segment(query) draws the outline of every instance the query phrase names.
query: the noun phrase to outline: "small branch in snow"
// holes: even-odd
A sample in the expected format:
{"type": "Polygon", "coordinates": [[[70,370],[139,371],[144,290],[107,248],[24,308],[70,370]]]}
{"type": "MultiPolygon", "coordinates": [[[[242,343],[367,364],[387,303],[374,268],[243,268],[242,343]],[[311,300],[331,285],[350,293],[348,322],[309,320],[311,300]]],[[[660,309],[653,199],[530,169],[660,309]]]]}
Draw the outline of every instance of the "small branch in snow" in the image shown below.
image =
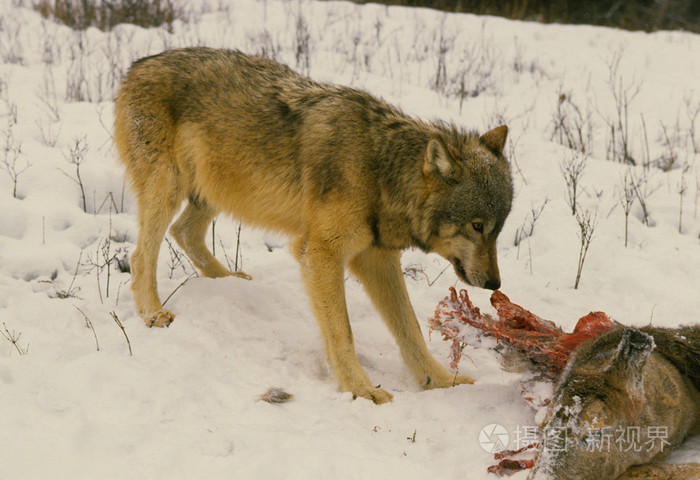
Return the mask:
{"type": "Polygon", "coordinates": [[[100,351],[99,345],[95,330],[93,325],[91,321],[87,315],[78,307],[75,304],[74,306],[83,316],[86,322],[86,326],[91,329],[96,343],[96,351],[100,351]]]}
{"type": "Polygon", "coordinates": [[[10,331],[3,321],[3,327],[4,331],[0,330],[0,335],[2,335],[6,340],[12,344],[20,355],[24,355],[28,353],[29,345],[23,348],[19,346],[19,341],[22,333],[17,333],[14,331],[10,331]]]}
{"type": "Polygon", "coordinates": [[[403,275],[407,276],[415,281],[419,281],[419,274],[423,276],[426,280],[429,287],[433,285],[442,275],[449,267],[451,264],[448,263],[436,277],[431,281],[429,277],[425,271],[425,267],[423,265],[413,264],[407,266],[403,271],[403,275]]]}
{"type": "Polygon", "coordinates": [[[130,356],[133,356],[133,354],[129,338],[127,334],[123,325],[114,311],[111,311],[110,314],[115,322],[121,330],[125,337],[128,347],[130,356]]]}
{"type": "Polygon", "coordinates": [[[62,170],[59,169],[64,175],[75,182],[80,187],[83,211],[87,214],[87,205],[84,185],[80,173],[80,166],[85,163],[88,147],[86,137],[75,138],[71,147],[68,153],[63,155],[68,163],[75,165],[76,169],[75,178],[62,170]]]}
{"type": "Polygon", "coordinates": [[[587,210],[576,214],[576,219],[579,226],[580,232],[579,238],[581,243],[580,248],[577,271],[574,289],[578,288],[585,259],[592,240],[597,221],[597,212],[593,214],[587,210]]]}
{"type": "Polygon", "coordinates": [[[171,292],[168,296],[162,303],[162,307],[166,306],[165,305],[174,294],[192,278],[196,276],[200,276],[195,272],[193,272],[171,292]]]}

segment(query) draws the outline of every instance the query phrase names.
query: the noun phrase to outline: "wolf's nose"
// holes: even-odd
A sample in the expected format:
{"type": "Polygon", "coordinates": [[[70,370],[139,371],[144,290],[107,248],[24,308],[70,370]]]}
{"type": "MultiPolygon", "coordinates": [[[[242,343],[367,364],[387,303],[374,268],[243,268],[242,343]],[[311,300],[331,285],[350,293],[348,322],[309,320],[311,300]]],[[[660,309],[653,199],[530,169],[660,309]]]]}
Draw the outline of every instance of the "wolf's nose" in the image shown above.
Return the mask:
{"type": "Polygon", "coordinates": [[[496,279],[498,280],[487,280],[484,286],[484,288],[492,290],[496,290],[500,287],[501,283],[500,280],[496,279]]]}

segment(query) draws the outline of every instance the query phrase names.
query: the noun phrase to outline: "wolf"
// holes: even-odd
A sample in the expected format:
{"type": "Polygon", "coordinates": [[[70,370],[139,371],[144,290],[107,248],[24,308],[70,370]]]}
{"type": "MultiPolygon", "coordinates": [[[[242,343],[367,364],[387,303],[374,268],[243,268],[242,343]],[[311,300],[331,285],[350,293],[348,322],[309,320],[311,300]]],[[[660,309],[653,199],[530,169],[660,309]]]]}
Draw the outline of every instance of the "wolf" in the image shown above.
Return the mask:
{"type": "Polygon", "coordinates": [[[700,479],[700,464],[669,464],[659,461],[689,435],[700,433],[700,325],[672,329],[647,326],[639,329],[619,326],[587,341],[575,350],[557,387],[543,424],[544,442],[528,480],[672,479],[679,480],[700,479]]]}
{"type": "Polygon", "coordinates": [[[511,207],[513,191],[510,167],[503,153],[509,128],[501,125],[481,135],[440,121],[429,123],[414,118],[361,90],[314,81],[277,62],[232,50],[184,47],[134,61],[116,95],[114,140],[137,200],[139,234],[132,260],[132,287],[136,308],[148,326],[163,327],[173,322],[174,314],[163,308],[157,292],[156,271],[159,248],[170,222],[185,200],[187,204],[169,231],[204,276],[219,277],[230,275],[250,279],[246,273],[228,271],[205,246],[205,234],[210,221],[221,211],[254,226],[283,233],[292,238],[291,249],[300,265],[303,281],[325,342],[327,357],[341,390],[382,403],[392,400],[392,394],[372,384],[356,357],[345,299],[344,274],[346,266],[359,280],[395,337],[406,367],[426,389],[474,382],[466,375],[454,376],[429,354],[405,286],[400,263],[401,250],[411,247],[439,254],[451,262],[460,280],[482,288],[497,289],[501,283],[497,261],[496,241],[511,207]]]}

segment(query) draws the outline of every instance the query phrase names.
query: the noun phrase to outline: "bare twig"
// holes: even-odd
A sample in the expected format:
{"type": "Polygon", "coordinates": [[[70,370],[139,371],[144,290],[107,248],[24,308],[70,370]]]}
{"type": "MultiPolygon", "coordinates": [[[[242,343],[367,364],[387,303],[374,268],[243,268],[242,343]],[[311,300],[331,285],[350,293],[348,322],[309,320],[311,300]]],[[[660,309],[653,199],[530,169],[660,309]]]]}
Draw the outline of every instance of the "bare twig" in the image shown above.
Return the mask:
{"type": "Polygon", "coordinates": [[[641,90],[642,82],[635,79],[629,82],[625,81],[620,71],[620,66],[623,55],[623,48],[612,54],[607,63],[608,69],[608,83],[615,108],[614,118],[610,118],[607,114],[599,112],[601,116],[608,126],[611,136],[608,148],[609,159],[622,163],[635,164],[630,147],[630,132],[629,111],[631,105],[641,90]]]}
{"type": "Polygon", "coordinates": [[[215,234],[215,230],[217,219],[218,218],[214,218],[211,223],[211,227],[212,237],[211,241],[212,243],[212,255],[216,257],[216,245],[215,238],[216,238],[215,234]]]}
{"type": "Polygon", "coordinates": [[[179,249],[175,247],[171,241],[166,237],[164,239],[168,247],[169,255],[168,267],[170,268],[169,278],[172,279],[174,275],[175,270],[182,267],[183,273],[187,273],[183,260],[183,259],[187,259],[186,255],[179,249]]]}
{"type": "Polygon", "coordinates": [[[111,266],[112,262],[116,259],[116,256],[111,255],[112,228],[111,206],[110,205],[109,222],[109,233],[104,243],[102,250],[102,254],[105,264],[107,270],[106,291],[106,297],[109,298],[109,294],[111,275],[111,266]]]}
{"type": "Polygon", "coordinates": [[[83,208],[84,212],[87,213],[87,206],[84,186],[80,172],[80,167],[86,160],[85,156],[87,152],[88,148],[85,137],[74,139],[73,144],[68,153],[64,155],[67,161],[71,164],[75,165],[76,169],[75,178],[62,171],[62,173],[79,185],[81,193],[83,208]]]}
{"type": "Polygon", "coordinates": [[[219,244],[223,253],[227,266],[230,271],[233,271],[234,269],[231,263],[230,259],[224,246],[220,236],[216,237],[218,238],[219,244]]]}
{"type": "Polygon", "coordinates": [[[20,355],[24,355],[28,353],[29,344],[23,348],[20,347],[18,343],[22,334],[14,331],[10,331],[4,321],[3,323],[4,331],[0,331],[0,335],[1,335],[14,346],[17,351],[20,355]]]}
{"type": "Polygon", "coordinates": [[[111,191],[106,194],[106,195],[104,199],[100,205],[95,211],[95,215],[99,214],[104,206],[107,202],[109,199],[110,203],[110,206],[114,208],[115,213],[119,213],[120,211],[116,204],[114,197],[112,192],[111,191]]]}
{"type": "Polygon", "coordinates": [[[636,198],[635,193],[636,186],[635,183],[635,178],[629,170],[621,177],[619,195],[619,202],[623,209],[625,220],[625,237],[624,244],[626,248],[628,245],[628,233],[629,215],[636,198]]]}
{"type": "Polygon", "coordinates": [[[688,120],[687,134],[693,148],[693,153],[700,153],[700,138],[698,138],[696,126],[697,121],[700,116],[700,101],[694,103],[692,95],[686,94],[684,99],[687,122],[688,120]]]}
{"type": "Polygon", "coordinates": [[[674,127],[669,127],[665,124],[661,122],[661,127],[660,140],[665,149],[663,153],[656,162],[658,167],[665,172],[671,171],[677,163],[679,157],[680,141],[681,134],[679,125],[677,121],[674,127]]]}
{"type": "Polygon", "coordinates": [[[162,303],[163,308],[165,305],[174,294],[192,278],[198,276],[197,272],[196,271],[192,273],[174,289],[162,303]]]}
{"type": "Polygon", "coordinates": [[[597,212],[592,215],[590,211],[586,210],[576,214],[576,219],[580,229],[579,238],[581,243],[580,248],[578,263],[576,278],[574,288],[577,289],[579,285],[582,271],[586,255],[591,243],[594,231],[597,221],[597,212]]]}
{"type": "MultiPolygon", "coordinates": [[[[239,271],[239,259],[240,245],[241,231],[242,223],[239,222],[239,225],[237,231],[236,249],[235,256],[234,266],[235,270],[233,271],[239,271]]],[[[241,269],[242,267],[242,257],[241,259],[241,269]]]]}
{"type": "Polygon", "coordinates": [[[297,68],[301,70],[302,73],[307,74],[309,73],[310,65],[310,50],[311,36],[307,22],[301,10],[301,3],[299,3],[299,9],[296,24],[295,49],[296,64],[297,68]]]}
{"type": "MultiPolygon", "coordinates": [[[[48,122],[50,126],[54,122],[60,121],[60,108],[58,103],[58,99],[56,91],[54,70],[51,65],[46,65],[43,75],[43,80],[36,94],[37,97],[45,109],[49,117],[48,122]]],[[[57,137],[57,135],[44,135],[42,127],[42,136],[44,139],[57,137]]],[[[46,143],[52,143],[44,141],[46,143]]]]}
{"type": "Polygon", "coordinates": [[[25,24],[20,21],[18,17],[13,15],[8,22],[4,22],[3,28],[0,31],[0,55],[4,63],[15,64],[24,64],[22,36],[20,34],[21,29],[25,24]]]}
{"type": "Polygon", "coordinates": [[[569,157],[560,162],[560,171],[565,180],[567,188],[567,201],[571,209],[572,216],[577,214],[577,201],[579,190],[580,180],[583,174],[586,165],[587,155],[577,151],[573,151],[569,157]]]}
{"type": "Polygon", "coordinates": [[[93,325],[91,321],[87,315],[78,307],[75,304],[74,306],[83,316],[86,322],[86,326],[91,329],[96,343],[96,351],[100,351],[99,345],[95,330],[93,325]]]}
{"type": "Polygon", "coordinates": [[[119,302],[121,288],[123,284],[128,283],[128,279],[127,281],[120,281],[120,283],[118,287],[117,293],[115,301],[115,306],[118,306],[119,302]]]}
{"type": "Polygon", "coordinates": [[[631,171],[631,184],[634,189],[634,193],[639,203],[642,210],[642,222],[647,226],[653,226],[654,222],[651,218],[647,203],[649,196],[658,189],[660,185],[650,186],[649,179],[649,169],[643,169],[641,170],[631,171]]]}
{"type": "Polygon", "coordinates": [[[686,162],[682,167],[680,183],[678,192],[679,194],[679,215],[678,232],[682,234],[683,205],[684,197],[687,192],[687,181],[686,176],[691,169],[691,165],[686,162]]]}
{"type": "Polygon", "coordinates": [[[411,278],[417,282],[421,274],[426,280],[429,287],[433,285],[442,275],[450,266],[449,262],[436,277],[431,281],[429,277],[425,271],[425,268],[421,265],[412,264],[403,269],[403,274],[411,278]]]}
{"type": "Polygon", "coordinates": [[[123,325],[114,311],[111,311],[110,314],[115,322],[121,330],[125,337],[128,347],[130,356],[133,356],[133,354],[129,338],[127,334],[123,325]]]}
{"type": "Polygon", "coordinates": [[[552,138],[557,140],[560,144],[583,153],[589,153],[592,149],[593,133],[593,128],[592,113],[590,108],[584,112],[573,100],[572,94],[564,91],[560,85],[557,107],[553,117],[553,129],[552,138]]]}
{"type": "Polygon", "coordinates": [[[539,207],[535,207],[534,203],[531,206],[531,210],[524,220],[522,225],[515,231],[514,246],[518,247],[523,239],[528,238],[533,235],[536,222],[541,215],[544,209],[549,202],[549,198],[547,196],[539,207]]]}
{"type": "Polygon", "coordinates": [[[17,142],[12,131],[14,125],[11,121],[4,133],[5,140],[2,152],[2,158],[0,158],[0,169],[5,170],[12,180],[13,186],[13,197],[17,199],[17,189],[18,177],[32,165],[22,156],[21,142],[17,142]],[[24,162],[20,161],[21,158],[24,162]]]}
{"type": "Polygon", "coordinates": [[[79,290],[78,286],[75,290],[73,287],[76,278],[81,264],[82,255],[82,251],[81,249],[74,273],[69,286],[67,290],[57,290],[56,293],[57,297],[62,299],[72,297],[76,297],[75,293],[79,290]]]}
{"type": "MultiPolygon", "coordinates": [[[[433,83],[433,89],[437,92],[445,94],[448,83],[446,65],[447,64],[446,57],[448,52],[452,49],[454,42],[454,38],[445,38],[443,28],[441,31],[437,48],[437,57],[438,57],[436,73],[433,83]]],[[[459,95],[462,100],[466,95],[463,75],[460,84],[459,95]]],[[[444,25],[444,16],[442,19],[442,24],[444,25]]]]}

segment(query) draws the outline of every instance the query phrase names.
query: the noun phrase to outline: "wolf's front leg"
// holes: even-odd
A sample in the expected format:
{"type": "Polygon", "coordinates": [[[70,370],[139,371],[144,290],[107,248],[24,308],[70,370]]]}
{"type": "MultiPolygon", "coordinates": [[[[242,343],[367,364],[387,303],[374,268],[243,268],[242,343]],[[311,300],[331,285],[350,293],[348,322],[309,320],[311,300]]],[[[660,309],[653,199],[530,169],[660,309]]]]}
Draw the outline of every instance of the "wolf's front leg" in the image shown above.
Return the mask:
{"type": "Polygon", "coordinates": [[[341,254],[324,242],[316,242],[308,241],[299,259],[306,288],[309,295],[314,313],[319,323],[326,345],[328,360],[335,374],[341,390],[350,392],[356,397],[365,397],[379,404],[391,401],[392,395],[384,390],[374,387],[356,357],[345,299],[344,278],[344,267],[341,254]]]}
{"type": "Polygon", "coordinates": [[[466,375],[454,375],[436,361],[428,350],[407,292],[400,264],[400,251],[370,247],[355,257],[350,263],[351,269],[363,284],[373,303],[382,316],[397,341],[404,361],[411,372],[424,388],[441,388],[453,386],[457,384],[469,384],[475,381],[466,375]]]}

